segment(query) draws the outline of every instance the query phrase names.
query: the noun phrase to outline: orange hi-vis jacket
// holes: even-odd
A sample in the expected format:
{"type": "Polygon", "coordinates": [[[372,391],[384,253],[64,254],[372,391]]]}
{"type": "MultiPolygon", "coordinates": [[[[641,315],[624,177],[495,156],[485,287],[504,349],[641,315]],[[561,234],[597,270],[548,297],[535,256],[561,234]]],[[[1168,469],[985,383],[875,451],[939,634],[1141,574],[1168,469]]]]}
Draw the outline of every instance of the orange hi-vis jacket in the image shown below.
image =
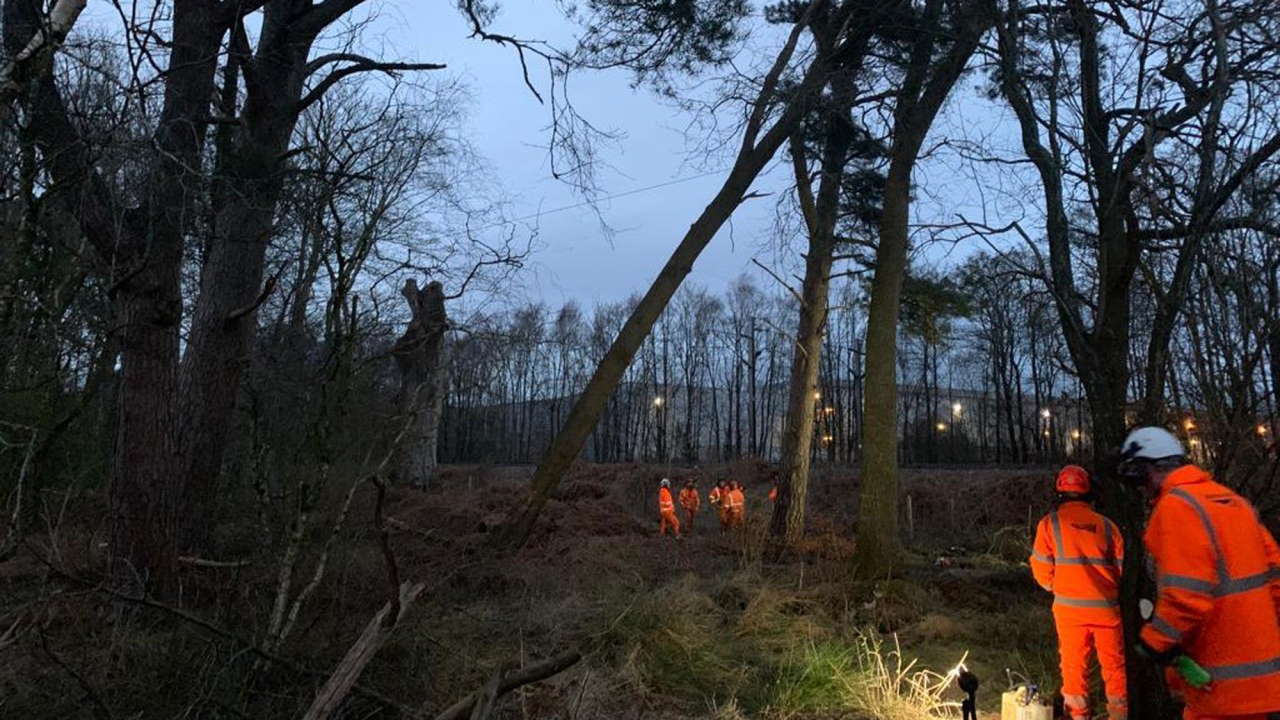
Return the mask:
{"type": "Polygon", "coordinates": [[[1159,653],[1178,646],[1212,676],[1209,690],[1181,687],[1189,709],[1204,715],[1240,715],[1280,711],[1280,550],[1248,501],[1213,480],[1209,474],[1192,464],[1175,471],[1164,480],[1143,539],[1154,561],[1158,592],[1153,615],[1141,632],[1143,642],[1159,653]]]}
{"type": "Polygon", "coordinates": [[[1056,616],[1078,623],[1115,624],[1120,622],[1119,601],[1119,587],[1124,548],[1121,534],[1113,522],[1095,511],[1084,501],[1067,501],[1042,519],[1038,525],[1030,563],[1036,581],[1045,589],[1054,594],[1053,610],[1056,616]]]}
{"type": "Polygon", "coordinates": [[[698,509],[700,504],[700,499],[696,490],[692,488],[687,487],[682,489],[679,494],[679,501],[681,506],[687,511],[694,514],[698,509]]]}
{"type": "Polygon", "coordinates": [[[728,492],[728,505],[731,511],[740,513],[745,509],[745,497],[744,492],[735,488],[728,492]]]}
{"type": "Polygon", "coordinates": [[[659,489],[659,509],[661,514],[674,514],[675,507],[669,488],[663,487],[659,489]]]}
{"type": "Polygon", "coordinates": [[[713,505],[718,505],[721,501],[721,490],[719,486],[715,486],[710,491],[708,496],[709,502],[713,505]]]}

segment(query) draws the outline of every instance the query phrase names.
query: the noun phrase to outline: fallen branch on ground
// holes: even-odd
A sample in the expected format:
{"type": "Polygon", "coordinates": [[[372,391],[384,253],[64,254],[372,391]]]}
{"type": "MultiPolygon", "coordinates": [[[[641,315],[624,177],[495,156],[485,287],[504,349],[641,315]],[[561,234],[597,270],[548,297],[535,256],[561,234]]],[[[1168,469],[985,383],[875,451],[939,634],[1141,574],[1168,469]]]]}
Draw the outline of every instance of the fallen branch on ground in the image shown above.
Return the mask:
{"type": "Polygon", "coordinates": [[[492,680],[482,689],[466,696],[436,716],[434,720],[462,720],[468,717],[472,720],[483,720],[491,711],[498,698],[524,685],[540,681],[560,673],[577,663],[581,658],[579,651],[569,651],[539,663],[533,664],[501,677],[495,676],[496,683],[492,680]],[[477,707],[477,701],[481,701],[482,711],[478,716],[471,711],[477,707]],[[496,686],[496,694],[489,694],[496,686]]]}
{"type": "Polygon", "coordinates": [[[231,569],[247,567],[251,564],[251,560],[222,561],[212,560],[191,556],[182,556],[178,558],[180,563],[196,567],[211,568],[222,568],[231,569]]]}

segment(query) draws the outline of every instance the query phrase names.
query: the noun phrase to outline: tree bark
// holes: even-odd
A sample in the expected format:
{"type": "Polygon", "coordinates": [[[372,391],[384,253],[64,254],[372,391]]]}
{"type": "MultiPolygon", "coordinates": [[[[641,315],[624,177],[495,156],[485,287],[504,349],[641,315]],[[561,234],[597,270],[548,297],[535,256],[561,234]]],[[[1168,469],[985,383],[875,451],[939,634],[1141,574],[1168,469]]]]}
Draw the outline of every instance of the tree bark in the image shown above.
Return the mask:
{"type": "Polygon", "coordinates": [[[401,417],[412,418],[394,464],[393,476],[397,483],[425,489],[433,476],[437,465],[437,450],[446,371],[444,344],[448,323],[445,307],[445,297],[441,283],[433,281],[420,290],[414,280],[408,279],[402,291],[411,309],[412,318],[406,331],[396,342],[393,351],[401,377],[396,402],[401,417]]]}

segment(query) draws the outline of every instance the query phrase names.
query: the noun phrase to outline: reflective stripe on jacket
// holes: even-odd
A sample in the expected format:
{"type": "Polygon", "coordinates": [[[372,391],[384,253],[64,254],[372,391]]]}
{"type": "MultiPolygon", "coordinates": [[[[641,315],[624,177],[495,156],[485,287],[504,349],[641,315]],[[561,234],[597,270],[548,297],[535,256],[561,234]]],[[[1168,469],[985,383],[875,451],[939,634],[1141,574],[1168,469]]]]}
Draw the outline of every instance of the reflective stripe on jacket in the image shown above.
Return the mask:
{"type": "Polygon", "coordinates": [[[1176,645],[1208,671],[1212,679],[1211,691],[1182,688],[1189,708],[1206,715],[1236,715],[1280,711],[1280,550],[1248,501],[1218,483],[1198,467],[1189,464],[1173,472],[1163,483],[1143,539],[1154,561],[1158,592],[1152,619],[1141,630],[1142,641],[1162,653],[1176,645]]]}
{"type": "Polygon", "coordinates": [[[668,488],[662,487],[659,491],[659,508],[661,513],[674,512],[674,503],[672,497],[668,488]]]}
{"type": "Polygon", "coordinates": [[[717,486],[710,491],[708,496],[709,502],[713,505],[719,504],[721,497],[721,489],[717,486]]]}
{"type": "Polygon", "coordinates": [[[1084,623],[1112,624],[1119,621],[1119,585],[1124,549],[1121,534],[1113,522],[1095,511],[1084,501],[1067,501],[1042,519],[1038,525],[1030,563],[1036,581],[1045,589],[1054,593],[1054,613],[1084,623]]]}
{"type": "Polygon", "coordinates": [[[729,490],[728,497],[728,504],[731,509],[738,510],[744,508],[745,496],[743,492],[737,489],[729,490]]]}

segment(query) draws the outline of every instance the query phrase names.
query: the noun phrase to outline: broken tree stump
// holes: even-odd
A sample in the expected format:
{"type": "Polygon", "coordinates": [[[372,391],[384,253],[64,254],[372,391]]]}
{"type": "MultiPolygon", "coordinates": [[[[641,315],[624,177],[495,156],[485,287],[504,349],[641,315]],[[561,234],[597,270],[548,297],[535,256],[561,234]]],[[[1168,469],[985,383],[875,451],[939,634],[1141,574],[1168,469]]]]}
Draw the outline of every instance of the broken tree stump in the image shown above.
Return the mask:
{"type": "Polygon", "coordinates": [[[368,624],[357,641],[350,648],[316,696],[312,704],[304,716],[304,720],[328,720],[346,698],[371,660],[386,643],[425,587],[424,583],[405,583],[400,585],[397,609],[393,611],[391,601],[387,602],[368,624]]]}

